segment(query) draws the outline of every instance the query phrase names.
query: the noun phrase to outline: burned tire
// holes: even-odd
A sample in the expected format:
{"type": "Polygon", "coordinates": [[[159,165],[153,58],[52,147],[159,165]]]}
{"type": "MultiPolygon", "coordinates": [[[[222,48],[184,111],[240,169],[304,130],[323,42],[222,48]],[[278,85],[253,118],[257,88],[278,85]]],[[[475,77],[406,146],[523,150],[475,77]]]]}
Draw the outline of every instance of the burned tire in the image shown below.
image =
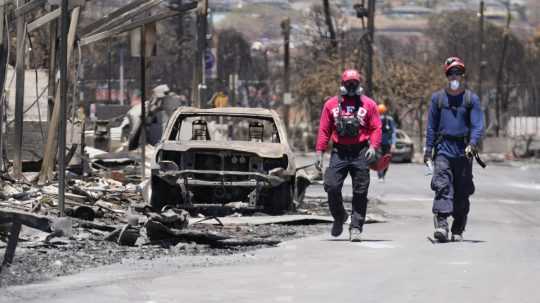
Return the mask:
{"type": "Polygon", "coordinates": [[[291,209],[293,204],[294,192],[293,187],[290,182],[285,182],[280,185],[269,190],[265,193],[263,200],[264,211],[271,215],[280,215],[291,209]]]}
{"type": "Polygon", "coordinates": [[[156,177],[151,177],[151,184],[152,190],[150,200],[150,205],[154,210],[159,211],[166,205],[176,205],[182,203],[182,198],[181,191],[179,186],[172,186],[164,181],[156,177]]]}

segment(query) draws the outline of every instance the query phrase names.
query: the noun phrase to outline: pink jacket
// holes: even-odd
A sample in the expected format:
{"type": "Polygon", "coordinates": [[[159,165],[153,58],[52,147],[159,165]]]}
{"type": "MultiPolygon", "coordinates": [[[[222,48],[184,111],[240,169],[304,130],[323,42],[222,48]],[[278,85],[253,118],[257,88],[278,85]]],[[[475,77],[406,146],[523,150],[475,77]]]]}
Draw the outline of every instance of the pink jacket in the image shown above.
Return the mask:
{"type": "MultiPolygon", "coordinates": [[[[325,102],[321,115],[318,135],[316,147],[316,151],[326,151],[330,139],[335,143],[345,145],[362,143],[369,140],[371,148],[378,149],[381,143],[382,136],[381,127],[381,122],[376,103],[370,98],[363,95],[361,98],[363,105],[357,112],[357,117],[359,118],[361,126],[358,137],[339,137],[336,131],[335,120],[338,115],[338,98],[336,95],[325,102]]],[[[353,97],[343,96],[342,116],[352,115],[354,111],[355,102],[353,97]]]]}

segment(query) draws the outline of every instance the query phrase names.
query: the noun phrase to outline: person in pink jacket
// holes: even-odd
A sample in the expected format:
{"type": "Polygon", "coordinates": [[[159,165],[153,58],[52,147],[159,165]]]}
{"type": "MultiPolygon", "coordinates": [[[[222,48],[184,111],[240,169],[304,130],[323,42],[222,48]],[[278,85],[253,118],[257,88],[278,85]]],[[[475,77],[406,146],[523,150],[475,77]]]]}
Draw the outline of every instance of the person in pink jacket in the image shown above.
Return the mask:
{"type": "Polygon", "coordinates": [[[342,190],[343,183],[348,174],[351,174],[353,191],[351,222],[349,232],[349,240],[354,241],[360,241],[366,214],[368,200],[367,198],[370,181],[369,165],[377,160],[376,150],[380,147],[382,135],[381,130],[381,123],[377,106],[374,100],[364,95],[362,87],[363,77],[356,69],[344,70],[341,80],[340,94],[329,99],[325,103],[321,113],[319,129],[316,147],[317,154],[316,165],[320,171],[323,167],[323,156],[331,140],[332,142],[330,162],[324,174],[324,188],[328,195],[329,208],[334,220],[331,232],[331,236],[338,237],[343,231],[343,225],[347,220],[348,214],[343,205],[342,190]]]}

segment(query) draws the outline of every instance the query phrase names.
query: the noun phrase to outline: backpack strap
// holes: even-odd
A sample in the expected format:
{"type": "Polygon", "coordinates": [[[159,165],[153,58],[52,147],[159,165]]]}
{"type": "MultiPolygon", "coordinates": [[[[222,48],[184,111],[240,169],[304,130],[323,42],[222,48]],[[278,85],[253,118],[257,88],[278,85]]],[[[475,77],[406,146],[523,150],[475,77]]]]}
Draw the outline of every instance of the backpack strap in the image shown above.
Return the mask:
{"type": "Polygon", "coordinates": [[[465,122],[467,127],[469,131],[466,137],[466,143],[467,145],[470,141],[471,133],[471,125],[472,127],[471,118],[471,112],[473,107],[472,98],[472,93],[471,91],[467,89],[464,94],[463,106],[466,108],[466,120],[465,122]]]}
{"type": "MultiPolygon", "coordinates": [[[[465,121],[466,125],[469,130],[469,132],[465,138],[467,144],[470,139],[471,123],[471,112],[473,107],[472,96],[472,92],[467,88],[464,93],[462,106],[466,109],[465,121]]],[[[446,106],[445,102],[447,99],[446,95],[446,91],[443,89],[437,93],[437,105],[439,112],[439,121],[437,121],[437,129],[438,131],[440,120],[440,116],[442,109],[446,106]]],[[[438,134],[439,137],[442,134],[438,134]]]]}
{"type": "Polygon", "coordinates": [[[436,127],[436,140],[441,140],[437,138],[441,136],[441,134],[439,132],[439,127],[441,116],[442,108],[443,110],[445,103],[446,98],[447,100],[445,89],[440,89],[436,94],[436,98],[437,106],[439,114],[439,119],[438,119],[436,127]]]}

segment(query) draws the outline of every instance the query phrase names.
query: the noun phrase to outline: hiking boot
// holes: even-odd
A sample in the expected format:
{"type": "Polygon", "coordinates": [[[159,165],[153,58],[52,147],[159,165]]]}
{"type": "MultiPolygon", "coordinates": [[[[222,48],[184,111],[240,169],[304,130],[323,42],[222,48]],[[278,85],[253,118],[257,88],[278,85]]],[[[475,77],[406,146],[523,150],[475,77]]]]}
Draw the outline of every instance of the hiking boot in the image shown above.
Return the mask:
{"type": "Polygon", "coordinates": [[[454,242],[462,242],[463,240],[463,236],[460,234],[452,234],[451,240],[454,242]]]}
{"type": "Polygon", "coordinates": [[[451,230],[452,235],[457,235],[461,236],[465,230],[465,229],[467,222],[467,217],[466,215],[464,216],[455,216],[452,225],[450,232],[451,230]]]}
{"type": "Polygon", "coordinates": [[[439,215],[437,213],[434,217],[434,227],[435,225],[434,238],[436,239],[440,242],[447,242],[448,240],[448,226],[447,217],[443,215],[439,215]]]}
{"type": "Polygon", "coordinates": [[[352,242],[360,242],[362,241],[361,238],[362,231],[360,229],[356,228],[350,228],[349,231],[349,240],[352,242]]]}
{"type": "Polygon", "coordinates": [[[331,229],[331,234],[333,237],[337,237],[341,235],[343,231],[343,224],[347,221],[348,215],[345,215],[344,219],[342,220],[336,220],[335,218],[331,229]]]}

